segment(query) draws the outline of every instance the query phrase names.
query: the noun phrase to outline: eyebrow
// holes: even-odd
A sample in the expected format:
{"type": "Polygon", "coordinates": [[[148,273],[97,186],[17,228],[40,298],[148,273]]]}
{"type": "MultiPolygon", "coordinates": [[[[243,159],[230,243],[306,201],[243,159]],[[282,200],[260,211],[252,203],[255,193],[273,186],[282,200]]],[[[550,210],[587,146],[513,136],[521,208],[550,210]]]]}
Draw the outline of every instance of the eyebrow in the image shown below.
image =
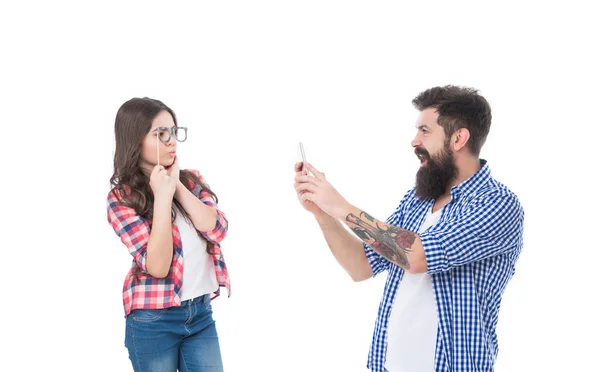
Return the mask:
{"type": "Polygon", "coordinates": [[[420,125],[416,125],[416,129],[420,130],[421,129],[426,128],[424,129],[429,129],[429,130],[431,129],[428,125],[424,124],[418,124],[420,125]]]}
{"type": "Polygon", "coordinates": [[[164,126],[157,127],[151,130],[153,131],[157,131],[159,129],[165,129],[163,128],[171,129],[175,127],[177,127],[177,125],[172,126],[174,127],[162,127],[164,126]]]}

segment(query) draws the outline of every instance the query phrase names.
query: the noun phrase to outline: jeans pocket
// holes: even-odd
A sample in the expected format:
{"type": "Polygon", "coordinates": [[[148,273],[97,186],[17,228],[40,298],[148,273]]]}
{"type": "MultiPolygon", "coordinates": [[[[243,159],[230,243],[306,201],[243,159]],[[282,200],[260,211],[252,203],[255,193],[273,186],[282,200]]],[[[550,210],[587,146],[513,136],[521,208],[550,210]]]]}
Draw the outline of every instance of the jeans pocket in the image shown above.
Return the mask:
{"type": "Polygon", "coordinates": [[[212,302],[209,295],[207,295],[207,296],[204,300],[203,304],[204,304],[206,310],[211,311],[212,311],[212,302]]]}
{"type": "Polygon", "coordinates": [[[132,311],[132,320],[142,322],[152,322],[158,320],[162,316],[166,309],[136,309],[132,311]]]}

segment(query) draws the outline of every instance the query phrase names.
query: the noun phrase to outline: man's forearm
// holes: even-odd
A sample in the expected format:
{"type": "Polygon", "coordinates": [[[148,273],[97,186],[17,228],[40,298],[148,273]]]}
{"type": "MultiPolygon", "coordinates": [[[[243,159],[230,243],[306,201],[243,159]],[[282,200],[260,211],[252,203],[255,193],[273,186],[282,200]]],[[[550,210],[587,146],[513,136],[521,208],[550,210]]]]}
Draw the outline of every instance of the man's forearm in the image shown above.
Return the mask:
{"type": "Polygon", "coordinates": [[[386,259],[408,271],[422,272],[426,271],[426,264],[424,251],[418,234],[412,232],[391,224],[387,224],[374,218],[367,213],[355,207],[351,206],[347,211],[344,221],[354,233],[374,250],[386,259]]]}
{"type": "Polygon", "coordinates": [[[317,220],[329,247],[332,253],[338,262],[348,273],[354,281],[361,281],[372,277],[373,273],[365,253],[362,242],[354,236],[336,219],[325,214],[316,216],[317,220]]]}

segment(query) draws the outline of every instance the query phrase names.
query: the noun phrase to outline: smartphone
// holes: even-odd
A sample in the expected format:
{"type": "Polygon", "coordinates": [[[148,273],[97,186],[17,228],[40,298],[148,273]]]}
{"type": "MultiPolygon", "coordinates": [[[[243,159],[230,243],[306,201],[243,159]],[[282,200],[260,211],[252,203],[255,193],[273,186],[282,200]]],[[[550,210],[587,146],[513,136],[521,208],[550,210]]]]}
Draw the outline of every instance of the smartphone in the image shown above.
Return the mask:
{"type": "MultiPolygon", "coordinates": [[[[305,168],[306,158],[304,150],[303,143],[301,142],[299,142],[299,147],[300,153],[302,160],[303,164],[302,169],[303,171],[305,168]]],[[[308,175],[308,170],[307,173],[308,175]]]]}

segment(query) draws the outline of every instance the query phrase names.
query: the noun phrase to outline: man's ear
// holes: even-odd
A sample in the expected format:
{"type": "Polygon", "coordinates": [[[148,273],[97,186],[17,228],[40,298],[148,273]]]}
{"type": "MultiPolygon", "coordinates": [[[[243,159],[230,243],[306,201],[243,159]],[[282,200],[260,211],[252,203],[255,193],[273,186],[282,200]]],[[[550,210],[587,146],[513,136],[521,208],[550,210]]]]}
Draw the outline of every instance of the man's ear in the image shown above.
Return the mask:
{"type": "Polygon", "coordinates": [[[466,147],[467,144],[470,137],[470,133],[468,129],[464,128],[458,128],[452,136],[451,141],[451,145],[454,150],[454,151],[458,151],[465,147],[466,147]]]}

